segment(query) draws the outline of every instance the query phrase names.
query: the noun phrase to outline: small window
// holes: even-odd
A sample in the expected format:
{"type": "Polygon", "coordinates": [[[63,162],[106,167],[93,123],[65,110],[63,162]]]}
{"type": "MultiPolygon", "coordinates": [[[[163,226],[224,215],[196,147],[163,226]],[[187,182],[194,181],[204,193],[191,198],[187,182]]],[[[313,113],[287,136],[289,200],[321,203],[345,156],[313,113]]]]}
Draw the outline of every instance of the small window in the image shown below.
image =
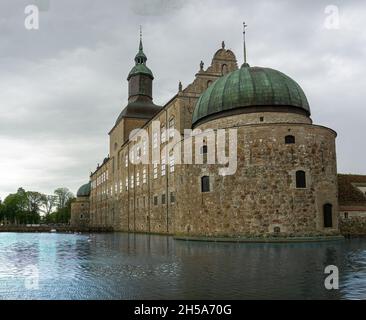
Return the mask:
{"type": "Polygon", "coordinates": [[[207,88],[212,84],[212,80],[208,80],[207,83],[207,88]]]}
{"type": "Polygon", "coordinates": [[[228,72],[228,66],[225,64],[223,64],[222,67],[222,75],[226,75],[228,72]]]}
{"type": "Polygon", "coordinates": [[[170,201],[171,203],[175,203],[175,194],[176,193],[172,192],[170,194],[170,201]]]}
{"type": "Polygon", "coordinates": [[[201,147],[201,153],[202,155],[206,155],[208,153],[208,149],[207,145],[205,145],[201,147]]]}
{"type": "Polygon", "coordinates": [[[264,122],[264,117],[260,117],[260,122],[264,122]]]}
{"type": "Polygon", "coordinates": [[[349,216],[348,212],[345,212],[344,214],[344,218],[347,219],[349,218],[349,216]]]}
{"type": "Polygon", "coordinates": [[[166,204],[166,195],[164,194],[162,194],[162,200],[161,201],[163,202],[161,202],[163,205],[166,204]]]}
{"type": "Polygon", "coordinates": [[[83,219],[83,214],[81,214],[80,217],[80,219],[83,219]]]}
{"type": "Polygon", "coordinates": [[[296,172],[296,188],[302,189],[306,188],[306,173],[303,171],[301,170],[296,172]]]}
{"type": "Polygon", "coordinates": [[[203,176],[201,179],[201,192],[204,193],[210,192],[210,184],[209,177],[207,176],[203,176]]]}
{"type": "Polygon", "coordinates": [[[153,200],[154,206],[157,206],[158,204],[158,196],[154,196],[153,200]]]}
{"type": "Polygon", "coordinates": [[[281,231],[280,227],[275,227],[274,229],[274,233],[277,234],[281,233],[281,231]]]}
{"type": "Polygon", "coordinates": [[[295,137],[291,135],[289,135],[285,137],[285,144],[295,144],[295,137]]]}
{"type": "Polygon", "coordinates": [[[332,218],[333,206],[330,204],[325,204],[323,208],[324,222],[324,228],[332,228],[333,226],[333,216],[332,218]]]}

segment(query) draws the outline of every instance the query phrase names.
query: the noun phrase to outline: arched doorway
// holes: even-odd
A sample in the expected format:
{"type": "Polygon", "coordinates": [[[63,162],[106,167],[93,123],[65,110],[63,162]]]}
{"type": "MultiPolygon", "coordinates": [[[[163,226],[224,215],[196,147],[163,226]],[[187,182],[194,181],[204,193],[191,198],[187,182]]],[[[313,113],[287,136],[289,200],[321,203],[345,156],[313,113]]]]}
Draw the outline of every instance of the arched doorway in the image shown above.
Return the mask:
{"type": "Polygon", "coordinates": [[[332,228],[333,226],[333,208],[332,204],[328,204],[330,203],[323,205],[323,210],[324,224],[324,228],[332,228]]]}

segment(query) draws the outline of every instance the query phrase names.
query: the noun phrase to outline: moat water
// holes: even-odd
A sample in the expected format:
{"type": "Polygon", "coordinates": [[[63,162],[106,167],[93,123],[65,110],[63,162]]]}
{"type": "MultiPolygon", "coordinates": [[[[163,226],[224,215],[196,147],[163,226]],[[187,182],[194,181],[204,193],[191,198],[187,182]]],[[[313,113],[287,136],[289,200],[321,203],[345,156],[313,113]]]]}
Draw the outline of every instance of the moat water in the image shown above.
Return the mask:
{"type": "Polygon", "coordinates": [[[121,234],[97,234],[89,235],[0,233],[0,299],[366,299],[366,238],[324,243],[282,244],[246,244],[193,242],[175,241],[171,237],[147,235],[121,234]],[[336,265],[339,269],[339,290],[327,291],[324,285],[325,278],[324,269],[329,265],[336,265]]]}

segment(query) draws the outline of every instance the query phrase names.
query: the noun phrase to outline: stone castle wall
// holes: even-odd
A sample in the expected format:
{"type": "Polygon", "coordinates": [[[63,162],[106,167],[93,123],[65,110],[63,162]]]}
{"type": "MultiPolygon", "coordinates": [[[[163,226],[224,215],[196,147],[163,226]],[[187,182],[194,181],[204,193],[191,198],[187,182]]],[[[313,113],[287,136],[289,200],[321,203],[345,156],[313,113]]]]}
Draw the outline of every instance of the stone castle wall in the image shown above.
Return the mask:
{"type": "MultiPolygon", "coordinates": [[[[327,128],[305,124],[290,124],[266,124],[250,125],[238,127],[238,167],[235,175],[222,177],[218,175],[218,165],[205,165],[181,166],[177,188],[177,205],[175,221],[175,234],[187,236],[229,237],[274,235],[279,229],[281,235],[288,236],[338,234],[337,172],[335,146],[335,132],[327,128]],[[327,203],[333,204],[333,229],[323,229],[323,205],[327,203]],[[307,189],[295,189],[295,170],[302,170],[306,171],[307,189]],[[200,181],[202,176],[209,176],[211,189],[209,193],[201,193],[200,181]],[[296,137],[296,144],[285,145],[285,137],[288,133],[296,137]]],[[[200,129],[227,127],[231,119],[223,119],[201,125],[200,129]]],[[[236,116],[237,122],[244,121],[245,116],[236,116]]]]}
{"type": "MultiPolygon", "coordinates": [[[[145,124],[123,120],[110,132],[110,157],[91,176],[90,227],[111,227],[117,231],[172,234],[184,236],[231,237],[253,237],[267,235],[311,235],[338,234],[337,173],[335,147],[335,131],[319,126],[313,126],[310,117],[296,113],[264,112],[251,113],[225,117],[201,125],[199,129],[238,128],[238,166],[236,175],[222,177],[218,173],[219,165],[171,165],[169,154],[165,155],[166,164],[133,165],[129,162],[135,142],[127,140],[125,136],[133,127],[146,129],[151,139],[153,135],[152,121],[157,120],[168,129],[170,120],[174,118],[174,128],[180,132],[179,139],[183,139],[184,129],[191,128],[193,111],[199,95],[219,77],[237,69],[236,58],[230,50],[220,49],[215,55],[211,65],[205,70],[201,69],[197,74],[194,82],[178,93],[155,117],[145,124]],[[323,229],[323,206],[326,202],[333,205],[333,228],[323,229]],[[294,182],[296,169],[306,171],[307,189],[297,189],[294,182]],[[201,193],[201,176],[210,176],[210,193],[201,193]],[[297,139],[295,144],[287,145],[284,140],[286,135],[293,135],[297,139]]],[[[80,208],[76,206],[73,210],[77,213],[80,208]]],[[[161,148],[166,144],[158,142],[161,148]]],[[[150,164],[152,156],[149,151],[150,164]]]]}
{"type": "Polygon", "coordinates": [[[71,216],[70,223],[71,227],[80,228],[84,228],[89,226],[90,220],[90,212],[89,197],[78,197],[71,205],[71,216]]]}

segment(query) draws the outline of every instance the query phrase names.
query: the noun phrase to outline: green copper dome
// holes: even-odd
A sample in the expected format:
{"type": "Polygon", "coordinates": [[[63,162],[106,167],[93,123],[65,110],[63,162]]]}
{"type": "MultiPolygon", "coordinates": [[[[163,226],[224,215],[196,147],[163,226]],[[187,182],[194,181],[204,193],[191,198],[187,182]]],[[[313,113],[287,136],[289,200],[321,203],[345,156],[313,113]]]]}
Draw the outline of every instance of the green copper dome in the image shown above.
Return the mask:
{"type": "Polygon", "coordinates": [[[90,195],[91,190],[91,186],[90,182],[86,184],[82,186],[81,186],[77,192],[77,197],[89,197],[90,195]]]}
{"type": "Polygon", "coordinates": [[[154,79],[152,71],[144,64],[136,64],[132,69],[129,74],[127,80],[129,80],[132,76],[137,75],[138,75],[142,74],[147,75],[151,77],[151,79],[154,79]]]}
{"type": "Polygon", "coordinates": [[[258,67],[250,67],[245,63],[241,68],[222,77],[215,81],[200,97],[194,110],[192,122],[194,126],[201,122],[207,121],[221,116],[248,112],[259,112],[267,110],[273,111],[277,111],[299,112],[310,116],[310,108],[306,97],[302,89],[294,80],[282,73],[273,69],[258,67]]]}

